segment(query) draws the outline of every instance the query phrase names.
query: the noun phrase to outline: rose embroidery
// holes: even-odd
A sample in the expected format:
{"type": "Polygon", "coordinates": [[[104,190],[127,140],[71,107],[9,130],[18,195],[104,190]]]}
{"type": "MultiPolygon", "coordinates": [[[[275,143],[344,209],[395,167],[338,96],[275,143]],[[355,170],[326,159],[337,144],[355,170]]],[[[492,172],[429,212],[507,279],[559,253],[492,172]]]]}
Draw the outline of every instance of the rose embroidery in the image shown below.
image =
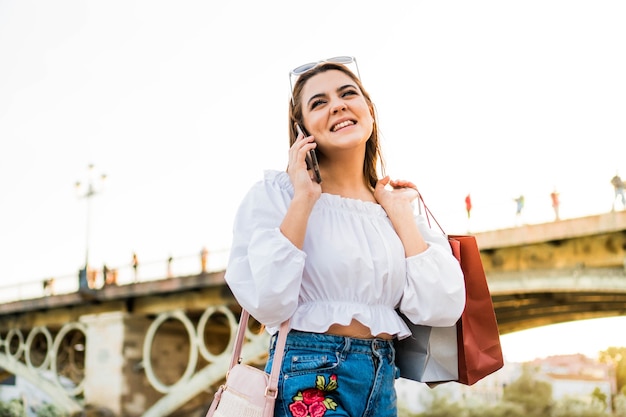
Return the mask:
{"type": "Polygon", "coordinates": [[[315,388],[309,388],[298,392],[293,398],[293,402],[289,405],[289,409],[293,417],[322,417],[328,409],[334,410],[338,407],[333,399],[326,396],[328,392],[336,390],[338,386],[337,380],[337,376],[333,374],[329,378],[328,384],[324,376],[318,375],[316,378],[315,388]]]}

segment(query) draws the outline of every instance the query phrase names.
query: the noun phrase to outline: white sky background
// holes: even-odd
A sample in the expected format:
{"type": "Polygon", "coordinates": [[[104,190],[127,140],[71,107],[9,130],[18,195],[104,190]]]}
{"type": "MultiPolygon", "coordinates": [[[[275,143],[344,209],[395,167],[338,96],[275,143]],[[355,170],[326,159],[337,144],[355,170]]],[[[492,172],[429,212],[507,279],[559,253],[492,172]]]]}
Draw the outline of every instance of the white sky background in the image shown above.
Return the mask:
{"type": "Polygon", "coordinates": [[[554,219],[549,195],[555,186],[561,194],[563,218],[607,212],[614,193],[609,182],[617,170],[626,178],[626,3],[622,1],[391,1],[234,1],[30,1],[0,0],[0,286],[75,273],[84,263],[86,247],[86,201],[77,197],[75,181],[87,182],[87,164],[95,164],[95,173],[108,175],[105,188],[92,199],[89,247],[91,265],[127,266],[134,250],[144,262],[197,254],[203,245],[214,251],[229,247],[233,214],[244,193],[266,168],[285,169],[287,158],[287,102],[289,95],[288,71],[299,64],[339,55],[356,55],[363,81],[378,108],[388,174],[414,181],[448,233],[461,233],[514,226],[515,196],[526,195],[525,221],[533,224],[554,219]],[[464,196],[473,195],[472,224],[466,223],[464,196]]]}

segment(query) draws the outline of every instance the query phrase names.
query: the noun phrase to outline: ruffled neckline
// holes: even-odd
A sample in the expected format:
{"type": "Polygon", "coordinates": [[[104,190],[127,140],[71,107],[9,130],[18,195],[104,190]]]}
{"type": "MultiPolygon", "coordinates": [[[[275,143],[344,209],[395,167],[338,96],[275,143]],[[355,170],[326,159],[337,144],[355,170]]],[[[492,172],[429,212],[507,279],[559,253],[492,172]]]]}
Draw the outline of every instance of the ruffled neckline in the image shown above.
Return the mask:
{"type": "MultiPolygon", "coordinates": [[[[318,203],[324,206],[337,209],[341,209],[365,213],[368,214],[386,217],[388,216],[380,204],[337,195],[322,192],[318,203]]],[[[265,173],[265,179],[268,180],[277,182],[280,186],[282,188],[288,191],[291,196],[293,196],[294,190],[293,186],[288,175],[285,171],[267,170],[265,173]]]]}

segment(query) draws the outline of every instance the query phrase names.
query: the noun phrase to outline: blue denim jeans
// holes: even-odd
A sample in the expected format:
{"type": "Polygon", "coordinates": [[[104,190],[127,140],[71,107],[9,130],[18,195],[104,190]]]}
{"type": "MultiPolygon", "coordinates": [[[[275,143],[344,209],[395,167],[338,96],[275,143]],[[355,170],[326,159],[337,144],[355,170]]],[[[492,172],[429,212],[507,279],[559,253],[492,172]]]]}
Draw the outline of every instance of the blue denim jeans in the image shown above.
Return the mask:
{"type": "MultiPolygon", "coordinates": [[[[279,383],[279,390],[274,413],[274,417],[329,417],[333,416],[356,417],[397,417],[396,395],[394,382],[399,376],[399,372],[394,362],[395,354],[393,342],[381,339],[360,339],[331,335],[292,331],[288,334],[279,383]]],[[[265,369],[269,373],[272,365],[276,340],[276,335],[271,339],[269,359],[265,369]]]]}

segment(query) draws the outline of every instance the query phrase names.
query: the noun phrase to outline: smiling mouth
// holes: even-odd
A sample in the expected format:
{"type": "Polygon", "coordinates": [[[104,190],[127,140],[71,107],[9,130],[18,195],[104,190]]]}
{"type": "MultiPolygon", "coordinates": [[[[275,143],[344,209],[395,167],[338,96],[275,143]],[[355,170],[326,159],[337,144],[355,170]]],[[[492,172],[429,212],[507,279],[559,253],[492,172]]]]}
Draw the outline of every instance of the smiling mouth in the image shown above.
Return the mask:
{"type": "Polygon", "coordinates": [[[330,131],[335,132],[345,127],[356,124],[355,122],[351,120],[347,120],[347,121],[342,122],[335,125],[330,129],[332,130],[330,131]]]}

